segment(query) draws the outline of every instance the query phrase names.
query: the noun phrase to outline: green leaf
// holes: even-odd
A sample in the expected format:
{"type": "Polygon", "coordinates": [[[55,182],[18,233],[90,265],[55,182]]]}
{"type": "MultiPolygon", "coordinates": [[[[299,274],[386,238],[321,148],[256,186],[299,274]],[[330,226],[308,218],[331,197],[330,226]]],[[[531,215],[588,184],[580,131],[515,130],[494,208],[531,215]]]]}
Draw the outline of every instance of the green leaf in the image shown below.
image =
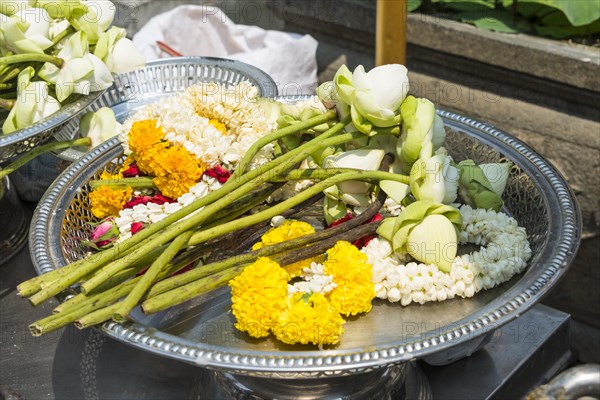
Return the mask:
{"type": "Polygon", "coordinates": [[[600,5],[598,0],[517,0],[521,3],[532,3],[549,6],[562,11],[573,26],[580,26],[587,25],[599,19],[600,19],[600,5]]]}
{"type": "Polygon", "coordinates": [[[407,2],[407,6],[408,12],[412,12],[418,9],[422,4],[423,0],[408,0],[407,2]]]}
{"type": "Polygon", "coordinates": [[[600,33],[600,19],[591,24],[583,26],[576,27],[572,26],[549,26],[533,25],[536,31],[539,35],[551,37],[557,39],[565,39],[571,37],[583,36],[587,36],[595,34],[600,33]]]}
{"type": "Polygon", "coordinates": [[[447,8],[458,11],[473,12],[484,10],[493,10],[495,7],[495,0],[432,0],[433,3],[443,3],[447,8]]]}
{"type": "Polygon", "coordinates": [[[519,32],[519,29],[515,27],[514,22],[495,18],[481,18],[473,21],[473,24],[477,27],[481,29],[498,32],[511,33],[515,33],[519,32]]]}

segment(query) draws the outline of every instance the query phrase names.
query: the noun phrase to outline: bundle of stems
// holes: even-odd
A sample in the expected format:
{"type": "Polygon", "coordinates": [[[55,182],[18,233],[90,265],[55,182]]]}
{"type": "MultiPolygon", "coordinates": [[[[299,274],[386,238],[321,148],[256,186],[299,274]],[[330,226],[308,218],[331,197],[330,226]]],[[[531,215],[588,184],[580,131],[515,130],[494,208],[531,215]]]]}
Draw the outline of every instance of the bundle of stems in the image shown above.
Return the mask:
{"type": "Polygon", "coordinates": [[[35,306],[79,283],[81,293],[57,308],[54,314],[31,325],[30,330],[36,336],[46,333],[72,322],[81,328],[97,324],[112,318],[118,322],[126,320],[131,310],[141,302],[144,313],[153,313],[203,294],[226,283],[259,257],[267,256],[286,264],[322,254],[339,240],[353,241],[376,231],[378,223],[364,224],[378,211],[385,196],[377,200],[366,213],[335,228],[200,266],[178,276],[170,276],[190,263],[206,255],[203,245],[244,229],[261,224],[319,196],[325,189],[346,181],[376,182],[386,180],[408,183],[409,177],[381,171],[366,171],[350,169],[328,169],[294,170],[297,165],[312,154],[359,138],[362,134],[341,132],[351,119],[345,118],[317,137],[257,168],[247,170],[255,155],[265,145],[335,118],[335,112],[327,112],[321,116],[275,131],[259,140],[249,149],[232,176],[222,187],[158,222],[150,225],[131,238],[101,252],[25,282],[18,286],[18,292],[35,306]],[[246,215],[247,211],[259,205],[282,181],[311,179],[314,185],[286,200],[253,214],[246,215]],[[150,263],[149,269],[142,275],[136,276],[142,268],[150,263]]]}

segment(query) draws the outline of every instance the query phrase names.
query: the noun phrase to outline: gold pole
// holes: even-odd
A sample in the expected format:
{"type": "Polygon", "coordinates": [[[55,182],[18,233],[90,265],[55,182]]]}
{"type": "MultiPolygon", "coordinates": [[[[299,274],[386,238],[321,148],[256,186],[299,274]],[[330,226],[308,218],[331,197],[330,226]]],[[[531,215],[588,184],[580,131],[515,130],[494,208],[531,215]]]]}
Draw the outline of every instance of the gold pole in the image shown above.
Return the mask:
{"type": "Polygon", "coordinates": [[[406,60],[406,35],[407,13],[407,0],[377,0],[376,33],[376,51],[375,62],[376,66],[387,64],[405,64],[406,60]]]}

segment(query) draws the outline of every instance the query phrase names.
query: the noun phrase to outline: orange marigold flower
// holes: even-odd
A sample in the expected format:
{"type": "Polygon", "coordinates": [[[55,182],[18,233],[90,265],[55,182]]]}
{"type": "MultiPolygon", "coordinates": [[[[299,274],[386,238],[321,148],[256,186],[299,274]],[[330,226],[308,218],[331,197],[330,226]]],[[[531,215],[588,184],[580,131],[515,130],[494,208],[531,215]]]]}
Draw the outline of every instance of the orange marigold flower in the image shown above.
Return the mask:
{"type": "Polygon", "coordinates": [[[164,174],[158,174],[153,181],[162,194],[170,198],[175,199],[179,198],[190,190],[202,176],[206,168],[187,150],[180,146],[172,146],[164,151],[158,158],[164,171],[164,174]]]}
{"type": "Polygon", "coordinates": [[[162,127],[157,126],[157,120],[143,120],[134,122],[128,136],[128,143],[129,147],[134,154],[142,153],[157,144],[161,143],[164,137],[164,132],[162,127]]]}
{"type": "Polygon", "coordinates": [[[127,201],[131,198],[133,191],[130,187],[114,190],[107,186],[101,186],[90,193],[89,198],[90,200],[92,213],[96,218],[103,219],[109,216],[117,216],[124,206],[127,201]]]}
{"type": "Polygon", "coordinates": [[[369,312],[372,308],[372,301],[376,295],[372,278],[372,266],[368,262],[367,256],[350,243],[343,241],[339,241],[333,248],[327,251],[327,261],[324,262],[325,273],[333,276],[333,279],[337,286],[327,296],[333,305],[341,314],[349,316],[369,312]]]}

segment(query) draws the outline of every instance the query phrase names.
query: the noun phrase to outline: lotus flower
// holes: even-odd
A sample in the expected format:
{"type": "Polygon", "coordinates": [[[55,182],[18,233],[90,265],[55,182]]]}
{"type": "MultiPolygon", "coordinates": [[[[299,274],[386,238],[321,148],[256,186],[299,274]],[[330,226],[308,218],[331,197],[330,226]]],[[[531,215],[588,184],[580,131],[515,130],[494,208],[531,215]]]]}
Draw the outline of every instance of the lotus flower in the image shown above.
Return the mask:
{"type": "Polygon", "coordinates": [[[7,16],[11,16],[22,10],[32,7],[36,0],[0,0],[0,13],[7,16]]]}
{"type": "Polygon", "coordinates": [[[60,68],[53,64],[46,62],[37,75],[43,79],[56,85],[56,92],[58,100],[62,102],[73,93],[85,94],[86,95],[91,92],[104,90],[112,85],[113,79],[111,73],[103,62],[97,57],[89,53],[87,39],[85,33],[81,32],[77,32],[70,36],[62,49],[57,56],[63,60],[63,64],[60,68]]]}
{"type": "Polygon", "coordinates": [[[108,30],[114,19],[116,11],[116,7],[111,1],[103,0],[82,0],[81,3],[83,6],[85,11],[83,13],[73,14],[69,20],[74,27],[78,30],[85,32],[91,44],[96,44],[104,32],[108,30]]]}
{"type": "Polygon", "coordinates": [[[433,139],[435,124],[435,107],[428,99],[417,99],[412,96],[408,96],[401,106],[402,124],[402,134],[398,143],[397,152],[399,155],[403,173],[409,173],[414,163],[420,158],[426,160],[430,158],[434,151],[433,139]]]}
{"type": "Polygon", "coordinates": [[[106,106],[97,111],[88,113],[81,118],[80,125],[80,131],[82,136],[91,138],[93,148],[116,135],[119,130],[121,125],[116,121],[114,111],[106,106]]]}
{"type": "MultiPolygon", "coordinates": [[[[336,155],[325,158],[324,168],[351,168],[370,171],[378,170],[385,155],[385,151],[378,149],[360,149],[342,152],[336,155]]],[[[346,194],[364,194],[368,192],[372,185],[368,183],[356,181],[343,182],[339,185],[340,191],[346,194]]]]}
{"type": "Polygon", "coordinates": [[[452,158],[446,155],[445,151],[439,151],[436,155],[426,160],[419,159],[413,165],[410,175],[410,185],[411,191],[417,200],[427,200],[436,203],[451,204],[456,200],[458,192],[459,174],[459,169],[452,165],[452,158]]]}
{"type": "Polygon", "coordinates": [[[397,217],[384,220],[377,233],[392,243],[394,251],[399,254],[409,254],[418,261],[428,264],[435,264],[442,271],[449,272],[456,256],[458,247],[457,234],[462,225],[462,217],[459,211],[453,207],[426,201],[419,201],[410,205],[397,217]]]}
{"type": "Polygon", "coordinates": [[[398,125],[400,121],[399,107],[406,97],[408,92],[408,83],[407,70],[403,65],[391,64],[374,68],[367,73],[362,66],[358,66],[352,74],[345,65],[341,67],[334,78],[333,85],[326,83],[318,93],[323,101],[341,101],[342,108],[338,103],[338,111],[349,106],[353,124],[360,132],[368,135],[372,134],[373,127],[379,127],[384,128],[398,125]]]}
{"type": "Polygon", "coordinates": [[[501,196],[504,189],[511,165],[509,164],[502,167],[496,167],[492,165],[485,167],[488,172],[494,181],[494,186],[490,181],[481,167],[477,165],[471,160],[466,160],[459,163],[460,171],[459,192],[464,201],[469,205],[476,208],[491,209],[498,212],[502,208],[503,202],[501,196]]]}
{"type": "Polygon", "coordinates": [[[48,85],[46,82],[31,82],[31,78],[34,76],[35,72],[31,66],[21,71],[18,77],[18,95],[14,106],[11,110],[3,126],[3,132],[7,134],[27,127],[57,112],[61,107],[59,102],[49,94],[48,85]]]}
{"type": "Polygon", "coordinates": [[[49,40],[50,18],[48,14],[45,10],[38,8],[27,8],[18,11],[10,17],[0,13],[0,45],[5,48],[17,54],[28,53],[36,53],[43,54],[43,52],[54,44],[49,40]]]}
{"type": "Polygon", "coordinates": [[[113,27],[101,35],[96,46],[94,54],[105,63],[111,72],[116,73],[126,73],[145,66],[146,61],[143,55],[137,50],[132,41],[126,38],[126,30],[118,27],[113,27]]]}

